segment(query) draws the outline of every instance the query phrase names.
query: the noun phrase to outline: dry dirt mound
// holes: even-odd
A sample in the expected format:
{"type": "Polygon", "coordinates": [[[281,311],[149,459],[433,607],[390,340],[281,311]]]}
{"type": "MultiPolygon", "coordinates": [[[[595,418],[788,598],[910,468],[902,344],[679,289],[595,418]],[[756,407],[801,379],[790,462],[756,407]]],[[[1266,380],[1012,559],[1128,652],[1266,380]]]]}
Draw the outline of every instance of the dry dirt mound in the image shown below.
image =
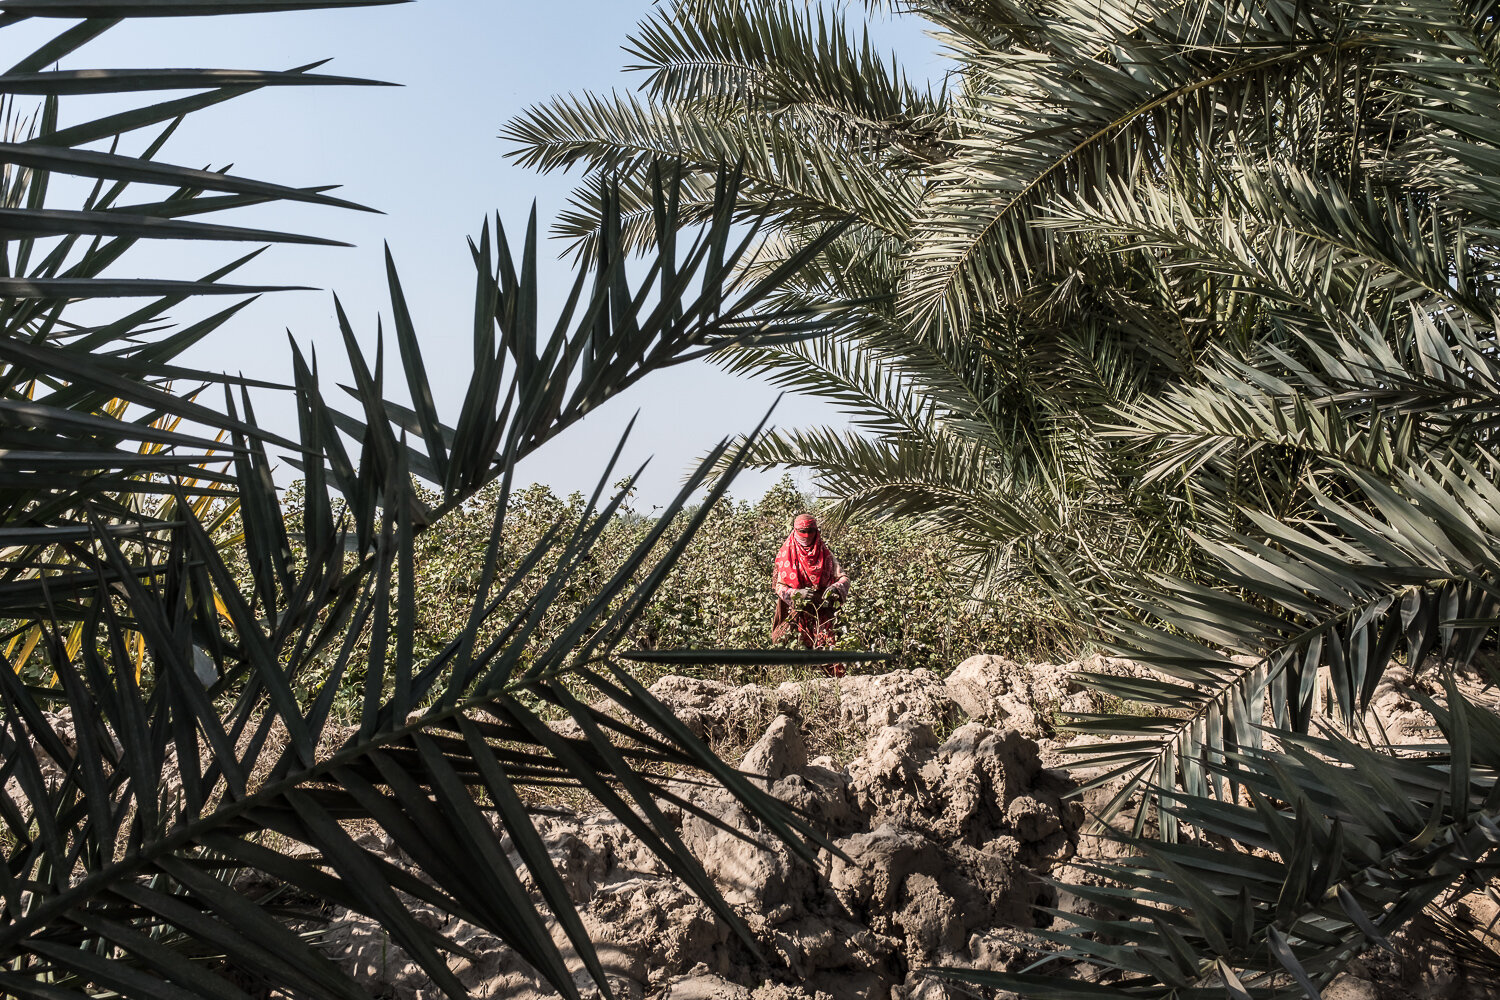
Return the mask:
{"type": "MultiPolygon", "coordinates": [[[[1036,744],[1017,730],[989,725],[1035,711],[1015,682],[987,684],[985,674],[1021,669],[996,657],[956,675],[968,688],[954,688],[926,670],[764,688],[667,677],[652,689],[698,733],[719,745],[749,742],[748,720],[760,720],[740,768],[761,776],[771,793],[817,817],[847,860],[824,850],[813,867],[780,849],[764,850],[693,814],[678,814],[679,833],[761,944],[758,959],[611,817],[595,814],[544,817],[538,823],[620,996],[660,1000],[719,997],[770,1000],[939,1000],[945,988],[912,970],[939,963],[1010,969],[1028,960],[1028,931],[1054,892],[1039,878],[1073,857],[1081,812],[1062,801],[1069,782],[1041,765],[1036,744]],[[808,751],[830,724],[863,744],[846,763],[808,751]],[[980,703],[975,688],[999,693],[989,704],[980,703]]],[[[377,994],[410,999],[437,995],[429,981],[373,923],[345,912],[328,932],[328,950],[377,994]]],[[[553,995],[502,941],[412,902],[413,909],[479,957],[454,967],[477,997],[537,1000],[553,995]]],[[[764,834],[726,792],[685,785],[679,791],[731,828],[764,834]]],[[[580,966],[579,986],[592,988],[580,966]]]]}
{"type": "Polygon", "coordinates": [[[1037,740],[1049,732],[1052,719],[1062,713],[1099,711],[1103,707],[1098,695],[1076,683],[1074,677],[1079,671],[1122,674],[1141,670],[1129,661],[1099,656],[1062,664],[1022,664],[1000,656],[981,654],[966,659],[943,679],[926,669],[782,684],[773,688],[750,684],[739,686],[717,681],[671,676],[661,679],[651,689],[700,737],[712,743],[749,745],[777,714],[796,713],[807,719],[819,719],[840,731],[857,733],[859,740],[907,715],[926,719],[946,728],[969,720],[1013,731],[1037,740]]]}
{"type": "MultiPolygon", "coordinates": [[[[613,818],[595,813],[540,817],[539,830],[599,950],[617,996],[643,1000],[934,1000],[963,995],[913,971],[937,964],[1016,970],[1036,959],[1038,903],[1077,913],[1078,900],[1056,895],[1039,876],[1076,877],[1083,806],[1062,801],[1072,782],[1043,763],[1059,761],[1058,741],[1037,744],[1058,712],[1097,712],[1105,707],[1070,679],[1075,671],[1134,672],[1135,664],[1098,657],[1080,663],[1023,665],[997,657],[976,655],[942,679],[925,669],[764,687],[667,676],[652,689],[695,733],[762,780],[772,793],[816,818],[845,857],[823,852],[813,867],[799,862],[782,849],[761,849],[692,814],[675,813],[679,834],[759,941],[759,959],[613,818]]],[[[1423,949],[1423,929],[1415,924],[1393,955],[1365,954],[1327,992],[1340,1000],[1467,996],[1451,960],[1423,949]]],[[[500,940],[411,900],[412,909],[478,957],[454,968],[475,997],[538,1000],[556,995],[500,940]]],[[[440,994],[370,920],[337,914],[327,947],[379,997],[424,998],[440,994]]],[[[1426,739],[1432,722],[1411,699],[1411,681],[1393,668],[1375,701],[1381,723],[1397,742],[1426,739]]],[[[725,792],[685,784],[677,791],[730,828],[764,834],[725,792]]],[[[1455,906],[1454,915],[1482,926],[1495,916],[1495,905],[1473,893],[1455,906]]],[[[1094,857],[1119,851],[1101,838],[1087,837],[1081,851],[1094,857]]],[[[1114,790],[1105,784],[1084,798],[1096,810],[1114,790]]],[[[575,962],[585,996],[593,986],[575,962]]],[[[512,853],[523,883],[530,876],[512,853]]]]}

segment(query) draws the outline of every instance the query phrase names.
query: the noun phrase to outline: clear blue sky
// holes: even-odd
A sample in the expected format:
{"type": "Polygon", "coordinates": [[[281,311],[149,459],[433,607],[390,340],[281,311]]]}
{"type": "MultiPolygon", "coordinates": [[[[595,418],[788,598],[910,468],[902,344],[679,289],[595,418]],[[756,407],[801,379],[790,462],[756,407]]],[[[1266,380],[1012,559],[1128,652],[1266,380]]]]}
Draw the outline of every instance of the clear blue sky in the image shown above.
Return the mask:
{"type": "MultiPolygon", "coordinates": [[[[496,210],[518,238],[534,198],[544,230],[578,177],[540,176],[513,166],[496,132],[509,117],[560,92],[636,86],[619,45],[652,6],[644,0],[535,3],[420,0],[409,4],[339,11],[125,22],[62,62],[63,68],[171,66],[282,69],[334,57],[320,72],[386,80],[402,87],[267,89],[189,117],[161,158],[190,166],[232,166],[236,174],[293,185],[342,184],[342,196],[383,211],[380,216],[302,206],[264,208],[222,216],[225,222],[313,233],[355,243],[354,249],[277,246],[235,277],[248,282],[307,284],[337,291],[367,346],[373,344],[375,317],[387,308],[381,246],[388,240],[400,269],[441,407],[452,417],[467,379],[473,278],[464,239],[496,210]]],[[[750,430],[776,396],[771,387],[733,378],[702,362],[655,374],[526,462],[520,474],[564,492],[591,489],[626,420],[639,408],[640,418],[626,457],[631,467],[654,455],[639,497],[647,506],[670,497],[691,461],[722,436],[750,430]]],[[[326,392],[346,371],[328,290],[264,296],[187,360],[202,367],[280,380],[290,370],[286,330],[324,361],[326,392]]],[[[127,257],[119,274],[194,277],[242,251],[241,245],[182,244],[127,257]]],[[[875,26],[883,48],[898,47],[912,76],[936,76],[943,70],[933,43],[908,21],[875,26]]],[[[815,402],[786,397],[774,420],[785,427],[840,420],[835,411],[815,402]]],[[[119,105],[118,98],[64,100],[64,123],[119,105]]],[[[553,260],[544,270],[544,294],[555,300],[571,274],[567,263],[553,260]]],[[[746,475],[732,492],[756,496],[775,477],[746,475]]],[[[289,430],[290,411],[269,409],[263,422],[289,430]]]]}

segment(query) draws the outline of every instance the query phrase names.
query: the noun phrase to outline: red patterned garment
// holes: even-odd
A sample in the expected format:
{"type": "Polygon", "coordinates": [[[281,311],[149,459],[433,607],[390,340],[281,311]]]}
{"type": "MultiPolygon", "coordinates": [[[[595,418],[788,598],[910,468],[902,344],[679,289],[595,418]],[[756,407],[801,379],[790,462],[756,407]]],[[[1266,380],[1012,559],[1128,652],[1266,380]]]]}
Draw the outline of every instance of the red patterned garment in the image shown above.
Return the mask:
{"type": "Polygon", "coordinates": [[[796,590],[810,588],[819,594],[843,575],[838,562],[821,538],[815,518],[804,513],[796,518],[793,529],[785,541],[776,559],[775,568],[778,597],[786,589],[796,590]]]}
{"type": "MultiPolygon", "coordinates": [[[[788,627],[795,626],[804,645],[810,648],[830,648],[834,645],[833,618],[839,606],[847,596],[850,581],[836,558],[822,539],[815,518],[804,513],[795,519],[793,529],[777,555],[772,586],[778,598],[772,633],[773,641],[779,640],[788,627]]],[[[838,676],[843,674],[842,665],[836,665],[828,671],[838,676]]]]}

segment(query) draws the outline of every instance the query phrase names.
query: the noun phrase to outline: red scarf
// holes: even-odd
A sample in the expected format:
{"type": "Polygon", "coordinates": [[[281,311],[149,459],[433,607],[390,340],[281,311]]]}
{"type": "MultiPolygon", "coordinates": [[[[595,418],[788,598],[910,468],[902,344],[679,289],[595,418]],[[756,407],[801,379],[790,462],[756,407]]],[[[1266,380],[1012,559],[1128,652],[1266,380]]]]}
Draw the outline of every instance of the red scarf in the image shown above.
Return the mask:
{"type": "Polygon", "coordinates": [[[784,587],[799,589],[811,587],[820,591],[833,582],[832,576],[834,560],[821,535],[813,518],[804,514],[796,519],[793,532],[789,535],[777,556],[775,566],[777,582],[784,587]],[[811,540],[805,545],[798,536],[800,530],[808,530],[811,540]]]}

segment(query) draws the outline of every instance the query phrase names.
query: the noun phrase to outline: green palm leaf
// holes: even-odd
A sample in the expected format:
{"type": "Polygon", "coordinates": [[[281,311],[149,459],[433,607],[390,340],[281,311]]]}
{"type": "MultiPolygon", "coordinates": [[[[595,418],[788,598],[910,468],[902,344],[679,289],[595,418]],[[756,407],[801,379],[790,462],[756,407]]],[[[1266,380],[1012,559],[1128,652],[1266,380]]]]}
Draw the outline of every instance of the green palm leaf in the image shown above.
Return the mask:
{"type": "MultiPolygon", "coordinates": [[[[0,478],[16,503],[7,525],[18,543],[1,557],[3,615],[35,615],[45,635],[38,661],[0,672],[10,790],[0,793],[0,813],[15,844],[8,861],[32,886],[24,906],[6,887],[7,919],[0,926],[8,989],[68,996],[113,989],[135,995],[239,995],[241,980],[323,996],[354,996],[356,984],[287,924],[288,915],[239,894],[235,881],[252,873],[315,891],[325,900],[375,919],[448,995],[464,994],[446,961],[458,947],[413,918],[410,897],[495,933],[567,996],[579,995],[572,974],[500,844],[507,833],[587,970],[603,985],[603,970],[531,824],[528,803],[563,786],[581,788],[609,809],[755,946],[660,812],[660,801],[698,812],[660,777],[662,768],[703,770],[722,780],[769,829],[810,859],[822,840],[803,818],[727,768],[609,657],[732,478],[735,463],[692,514],[685,505],[727,450],[721,446],[569,625],[544,645],[533,638],[557,595],[594,572],[593,547],[629,490],[605,497],[613,463],[573,531],[548,535],[508,570],[498,558],[514,463],[644,375],[703,351],[755,341],[788,342],[817,330],[818,310],[759,308],[783,283],[775,272],[730,290],[757,232],[734,233],[737,176],[720,177],[711,222],[679,246],[680,219],[663,207],[656,255],[643,274],[627,275],[618,217],[605,222],[594,261],[550,327],[539,314],[536,222],[518,246],[488,227],[475,243],[475,370],[453,427],[444,425],[394,263],[388,267],[398,349],[413,408],[382,403],[383,358],[365,359],[341,313],[362,409],[356,417],[332,410],[300,353],[294,370],[301,444],[260,431],[246,388],[226,379],[224,416],[155,385],[171,370],[149,344],[128,361],[134,381],[115,372],[124,363],[77,347],[115,342],[97,332],[33,344],[0,342],[14,378],[48,387],[14,411],[14,444],[0,478]],[[461,629],[432,657],[415,654],[414,538],[429,525],[498,480],[496,517],[482,586],[461,629]],[[190,497],[184,464],[238,502],[246,570],[233,569],[190,497]],[[208,439],[93,410],[112,398],[225,430],[227,473],[198,471],[208,439]],[[308,476],[302,531],[289,530],[270,477],[270,447],[291,448],[308,476]],[[418,878],[352,838],[343,824],[358,817],[381,824],[419,868],[418,878]],[[359,664],[364,706],[357,731],[330,743],[331,706],[359,664]],[[131,492],[121,475],[99,478],[110,463],[175,498],[157,517],[112,499],[131,492]],[[35,671],[57,676],[50,693],[82,735],[68,751],[37,704],[35,671]],[[47,493],[19,466],[47,462],[69,475],[47,493]],[[67,547],[75,574],[44,564],[55,546],[67,547]],[[416,472],[441,487],[432,507],[412,484],[416,472]],[[144,672],[128,669],[132,634],[145,643],[144,672]],[[625,722],[591,705],[603,695],[632,713],[625,722]],[[59,763],[64,779],[48,784],[38,752],[59,763]],[[528,598],[502,614],[500,598],[525,584],[528,598]],[[571,717],[582,735],[562,736],[548,723],[571,717]],[[73,655],[59,639],[70,628],[83,636],[73,655]],[[127,443],[160,446],[125,462],[127,443]],[[285,733],[284,749],[269,750],[272,730],[285,733]],[[94,874],[77,884],[67,873],[79,866],[94,874]]],[[[658,177],[656,202],[678,203],[658,177]]]]}
{"type": "Polygon", "coordinates": [[[1340,737],[1284,737],[1282,751],[1248,749],[1213,755],[1205,764],[1211,779],[1235,783],[1248,805],[1163,790],[1163,812],[1200,832],[1195,842],[1171,844],[1139,837],[1120,837],[1133,856],[1085,866],[1105,884],[1065,886],[1077,898],[1105,909],[1105,918],[1059,913],[1071,926],[1041,933],[1065,957],[1089,962],[1115,974],[1113,984],[1088,983],[1035,973],[1007,974],[957,969],[933,970],[946,977],[1039,997],[1165,997],[1170,995],[1308,997],[1329,983],[1356,953],[1378,944],[1453,887],[1490,879],[1496,867],[1493,795],[1500,731],[1493,714],[1466,700],[1450,682],[1445,706],[1425,700],[1448,744],[1443,750],[1401,755],[1340,737]]]}

